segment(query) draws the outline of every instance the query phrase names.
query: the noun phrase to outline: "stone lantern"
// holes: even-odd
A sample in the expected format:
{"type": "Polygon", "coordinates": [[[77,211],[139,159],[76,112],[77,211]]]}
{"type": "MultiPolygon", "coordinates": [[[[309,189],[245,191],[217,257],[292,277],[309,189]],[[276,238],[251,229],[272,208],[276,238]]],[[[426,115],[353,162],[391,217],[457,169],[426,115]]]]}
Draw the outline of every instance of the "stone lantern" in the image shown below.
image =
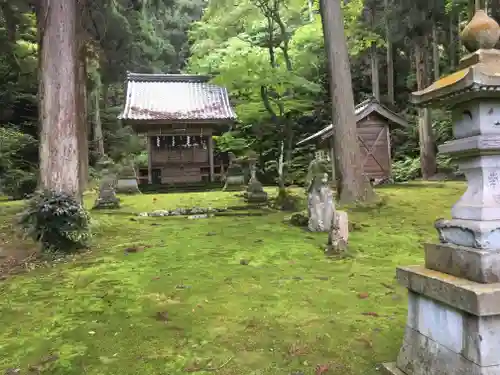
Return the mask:
{"type": "Polygon", "coordinates": [[[250,172],[250,177],[244,196],[245,200],[249,203],[266,203],[268,199],[268,194],[264,191],[263,186],[257,178],[256,171],[257,173],[257,159],[256,155],[252,154],[248,157],[248,161],[250,172]]]}
{"type": "Polygon", "coordinates": [[[451,210],[451,220],[439,219],[435,225],[439,235],[440,244],[425,244],[425,266],[400,267],[397,271],[398,281],[407,288],[409,293],[408,316],[403,343],[396,362],[384,364],[383,368],[388,374],[409,375],[500,375],[500,51],[493,49],[500,36],[500,26],[483,11],[478,10],[460,37],[471,54],[461,59],[459,71],[440,79],[424,90],[413,93],[412,101],[418,106],[433,106],[450,108],[452,115],[454,140],[440,146],[439,151],[454,158],[467,178],[467,190],[451,210]]]}

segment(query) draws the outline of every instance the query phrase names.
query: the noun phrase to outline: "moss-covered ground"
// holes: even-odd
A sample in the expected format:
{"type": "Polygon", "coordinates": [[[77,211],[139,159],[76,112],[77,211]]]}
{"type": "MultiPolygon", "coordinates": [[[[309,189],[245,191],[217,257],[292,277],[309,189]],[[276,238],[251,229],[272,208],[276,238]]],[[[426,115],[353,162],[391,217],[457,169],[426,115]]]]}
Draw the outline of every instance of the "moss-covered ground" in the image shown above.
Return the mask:
{"type": "MultiPolygon", "coordinates": [[[[423,263],[423,242],[437,240],[432,222],[439,217],[448,216],[450,207],[464,190],[463,183],[435,183],[388,187],[377,190],[385,201],[385,205],[349,211],[350,220],[356,223],[349,242],[352,256],[336,260],[325,258],[321,248],[327,237],[323,234],[312,234],[283,222],[286,213],[266,212],[261,216],[225,216],[203,219],[137,217],[132,213],[179,207],[212,207],[241,204],[235,194],[221,192],[133,196],[123,197],[124,203],[120,211],[94,212],[96,235],[92,252],[69,262],[35,270],[0,282],[0,372],[12,368],[52,375],[104,375],[214,373],[225,375],[278,374],[311,374],[374,375],[379,362],[394,360],[400,347],[406,315],[406,292],[395,283],[395,266],[423,263]],[[140,251],[130,254],[124,249],[138,245],[140,251]]],[[[19,210],[19,203],[1,202],[0,213],[4,231],[15,210],[19,210]]],[[[3,240],[8,243],[8,233],[3,233],[3,240]]]]}

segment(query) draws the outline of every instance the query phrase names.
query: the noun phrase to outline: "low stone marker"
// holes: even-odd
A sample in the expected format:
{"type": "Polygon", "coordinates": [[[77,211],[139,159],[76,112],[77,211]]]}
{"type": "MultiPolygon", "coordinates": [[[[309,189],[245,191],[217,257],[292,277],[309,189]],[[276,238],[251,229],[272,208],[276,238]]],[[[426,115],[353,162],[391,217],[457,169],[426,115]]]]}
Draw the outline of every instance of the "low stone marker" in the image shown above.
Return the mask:
{"type": "Polygon", "coordinates": [[[341,239],[345,241],[346,245],[348,243],[349,231],[349,227],[348,216],[347,212],[343,211],[336,211],[336,223],[338,230],[338,235],[341,239]]]}
{"type": "Polygon", "coordinates": [[[467,177],[468,189],[451,210],[452,220],[439,219],[435,224],[441,244],[425,244],[425,266],[401,267],[397,269],[397,280],[408,289],[409,300],[407,321],[403,343],[395,363],[386,363],[383,368],[387,374],[400,375],[500,375],[500,148],[500,51],[494,48],[500,36],[500,26],[483,11],[478,10],[461,35],[463,43],[471,53],[460,61],[460,71],[439,80],[429,87],[413,94],[413,103],[422,106],[446,106],[452,110],[454,140],[439,146],[440,153],[449,155],[458,162],[459,168],[467,177]]]}
{"type": "Polygon", "coordinates": [[[93,209],[114,209],[120,207],[120,201],[116,194],[114,189],[115,179],[111,176],[106,176],[102,178],[100,185],[99,195],[94,204],[93,209]]]}

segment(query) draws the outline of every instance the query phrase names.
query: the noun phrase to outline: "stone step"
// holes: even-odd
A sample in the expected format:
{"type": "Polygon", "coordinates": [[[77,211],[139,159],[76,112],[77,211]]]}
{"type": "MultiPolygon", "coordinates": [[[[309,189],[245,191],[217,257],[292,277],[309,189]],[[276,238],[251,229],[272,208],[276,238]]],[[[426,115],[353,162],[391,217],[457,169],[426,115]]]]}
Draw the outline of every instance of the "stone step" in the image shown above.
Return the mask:
{"type": "Polygon", "coordinates": [[[441,302],[453,307],[458,310],[464,311],[477,316],[489,316],[500,315],[500,283],[486,284],[472,281],[429,269],[423,266],[397,267],[397,278],[399,283],[411,291],[441,302]]]}

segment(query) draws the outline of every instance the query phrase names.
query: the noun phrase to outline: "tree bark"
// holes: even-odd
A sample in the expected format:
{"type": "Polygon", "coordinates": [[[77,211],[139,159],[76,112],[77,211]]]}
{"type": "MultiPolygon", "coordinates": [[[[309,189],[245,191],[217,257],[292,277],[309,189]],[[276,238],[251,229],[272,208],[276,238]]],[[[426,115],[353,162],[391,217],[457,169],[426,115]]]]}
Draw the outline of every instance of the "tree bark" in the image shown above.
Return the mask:
{"type": "Polygon", "coordinates": [[[79,168],[80,194],[83,198],[83,193],[87,188],[89,172],[88,132],[87,103],[87,84],[86,47],[83,33],[78,33],[78,56],[77,79],[77,104],[78,110],[77,114],[78,118],[78,130],[79,156],[79,168]]]}
{"type": "Polygon", "coordinates": [[[389,16],[390,9],[389,4],[389,0],[385,0],[384,7],[386,16],[385,19],[385,25],[386,41],[387,45],[386,50],[387,77],[387,82],[388,102],[395,106],[394,74],[394,59],[393,46],[390,35],[390,21],[389,16]]]}
{"type": "Polygon", "coordinates": [[[41,128],[40,135],[40,187],[51,191],[62,192],[72,195],[78,199],[80,190],[79,171],[79,156],[77,102],[77,71],[78,65],[76,39],[76,23],[77,19],[76,10],[76,0],[41,0],[39,5],[37,21],[41,48],[39,56],[40,62],[39,115],[41,128]]]}
{"type": "MultiPolygon", "coordinates": [[[[461,38],[458,38],[458,54],[457,58],[459,61],[463,52],[463,44],[461,38]]],[[[462,17],[460,12],[457,12],[457,29],[459,34],[460,32],[460,28],[462,21],[462,17]]]]}
{"type": "Polygon", "coordinates": [[[328,60],[328,69],[330,76],[330,89],[332,100],[332,119],[334,130],[334,154],[337,160],[336,171],[339,183],[337,187],[337,198],[341,204],[357,201],[368,201],[375,198],[375,194],[371,186],[365,177],[362,169],[360,148],[357,137],[357,126],[354,113],[354,102],[348,51],[344,32],[343,15],[340,0],[321,0],[320,5],[324,34],[324,42],[328,60]]]}
{"type": "Polygon", "coordinates": [[[452,72],[456,70],[457,62],[457,25],[455,24],[456,20],[456,13],[455,9],[451,9],[449,16],[449,59],[450,69],[452,72]]]}
{"type": "Polygon", "coordinates": [[[99,159],[103,157],[105,152],[104,147],[104,141],[103,136],[101,116],[100,107],[100,100],[102,89],[102,85],[100,75],[100,73],[96,74],[96,79],[95,86],[93,94],[94,118],[94,127],[93,138],[95,146],[95,149],[98,155],[99,159]]]}
{"type": "MultiPolygon", "coordinates": [[[[420,152],[421,169],[423,179],[426,180],[435,175],[437,167],[435,147],[433,137],[432,124],[430,112],[429,108],[419,109],[419,130],[420,152]]],[[[415,62],[417,85],[417,89],[420,90],[424,89],[428,84],[428,79],[426,57],[425,38],[419,38],[415,43],[415,62]]]]}
{"type": "MultiPolygon", "coordinates": [[[[370,49],[371,70],[372,88],[372,95],[376,100],[380,101],[380,90],[379,67],[378,51],[376,43],[372,42],[370,49]]],[[[373,30],[375,23],[375,10],[373,6],[369,11],[370,23],[373,30]]]]}
{"type": "Polygon", "coordinates": [[[440,76],[440,59],[438,45],[438,32],[436,20],[433,20],[432,35],[432,45],[433,71],[434,79],[435,81],[439,80],[440,76]]]}

